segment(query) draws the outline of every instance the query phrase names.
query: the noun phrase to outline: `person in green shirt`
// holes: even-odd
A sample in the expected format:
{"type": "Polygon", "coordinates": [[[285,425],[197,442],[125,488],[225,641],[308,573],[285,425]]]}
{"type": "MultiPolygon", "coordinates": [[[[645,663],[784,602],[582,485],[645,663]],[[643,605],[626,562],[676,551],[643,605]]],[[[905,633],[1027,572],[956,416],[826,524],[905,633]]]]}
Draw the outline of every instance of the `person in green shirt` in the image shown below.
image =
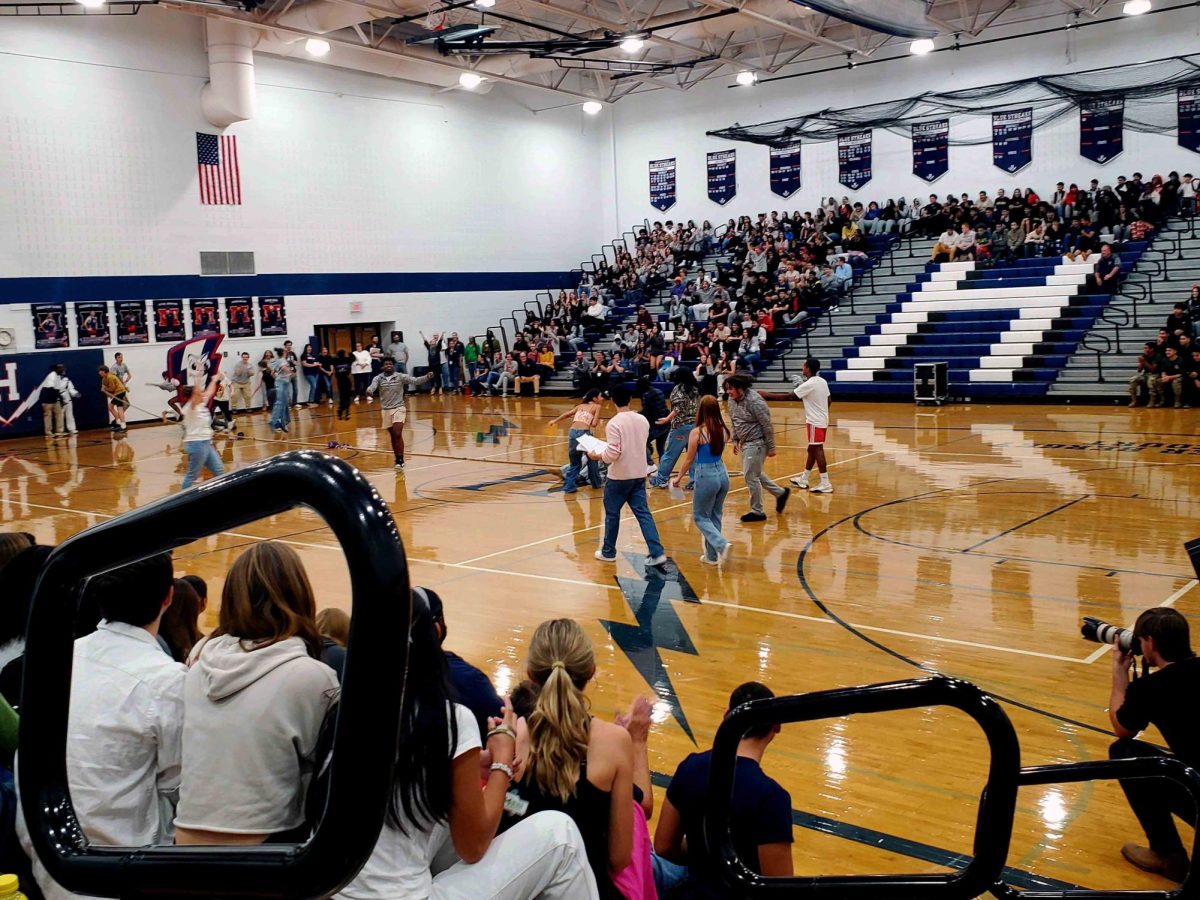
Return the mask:
{"type": "Polygon", "coordinates": [[[475,336],[472,336],[464,348],[464,360],[467,371],[468,380],[475,378],[477,371],[480,367],[478,363],[481,351],[480,347],[475,336]]]}

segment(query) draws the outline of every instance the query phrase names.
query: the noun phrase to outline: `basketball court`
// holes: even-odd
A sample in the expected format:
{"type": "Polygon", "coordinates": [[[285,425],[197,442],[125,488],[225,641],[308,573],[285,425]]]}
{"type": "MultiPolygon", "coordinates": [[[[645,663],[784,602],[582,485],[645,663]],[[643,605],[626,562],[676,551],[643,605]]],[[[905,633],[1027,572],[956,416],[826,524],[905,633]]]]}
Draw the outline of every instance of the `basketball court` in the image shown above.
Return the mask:
{"type": "MultiPolygon", "coordinates": [[[[1173,605],[1190,616],[1200,599],[1182,543],[1196,535],[1199,444],[1187,412],[1058,407],[834,404],[828,450],[834,494],[794,493],[785,514],[754,526],[737,522],[747,507],[743,481],[735,476],[724,519],[735,550],[721,570],[700,563],[700,535],[691,520],[689,493],[653,490],[652,507],[672,564],[665,575],[645,568],[645,547],[633,520],[623,520],[616,567],[593,559],[604,521],[599,490],[560,494],[567,433],[545,425],[571,401],[419,396],[410,401],[408,470],[398,476],[374,406],[356,406],[351,423],[338,423],[327,406],[301,410],[286,440],[271,435],[262,414],[238,421],[243,438],[216,439],[227,468],[238,469],[288,450],[336,454],[358,468],[389,504],[401,531],[414,583],[435,587],[447,602],[448,646],[485,670],[502,694],[521,680],[525,642],[540,620],[568,615],[581,621],[597,646],[599,670],[589,692],[595,713],[609,719],[641,692],[655,700],[650,767],[664,783],[687,752],[710,747],[730,690],[744,680],[761,679],[781,695],[909,678],[932,672],[967,679],[1000,699],[1019,733],[1024,765],[1104,759],[1111,739],[1106,712],[1110,680],[1109,651],[1079,638],[1079,619],[1088,614],[1124,626],[1150,605],[1173,605]]],[[[988,748],[976,725],[957,711],[925,710],[789,726],[768,752],[763,766],[792,793],[797,874],[939,872],[966,865],[988,748]]],[[[0,529],[30,531],[49,544],[178,489],[185,462],[176,425],[133,428],[125,438],[90,431],[68,442],[27,439],[5,443],[0,461],[0,529]]],[[[1021,789],[1008,874],[1014,887],[1165,888],[1169,883],[1129,867],[1119,847],[1138,827],[1115,782],[1021,789]]],[[[176,552],[177,569],[204,576],[218,599],[222,576],[241,548],[261,538],[279,539],[299,549],[323,605],[349,607],[349,580],[337,543],[316,515],[300,509],[196,542],[176,552]]],[[[772,403],[779,450],[767,472],[781,482],[804,466],[802,405],[772,403]]],[[[201,625],[216,622],[215,602],[201,625]]]]}

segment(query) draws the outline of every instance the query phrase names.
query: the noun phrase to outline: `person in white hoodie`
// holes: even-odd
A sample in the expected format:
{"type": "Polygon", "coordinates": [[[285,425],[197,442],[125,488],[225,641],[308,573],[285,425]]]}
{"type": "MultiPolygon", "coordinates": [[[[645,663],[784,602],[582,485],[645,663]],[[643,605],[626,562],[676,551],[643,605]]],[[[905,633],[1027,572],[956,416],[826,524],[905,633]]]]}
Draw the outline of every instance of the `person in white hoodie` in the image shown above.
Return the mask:
{"type": "Polygon", "coordinates": [[[198,646],[185,682],[182,774],[176,822],[176,844],[257,844],[269,840],[303,840],[304,802],[322,722],[337,698],[338,684],[335,672],[321,660],[322,640],[315,623],[315,597],[299,556],[288,545],[264,541],[243,552],[230,568],[223,588],[218,626],[208,641],[198,646]]]}

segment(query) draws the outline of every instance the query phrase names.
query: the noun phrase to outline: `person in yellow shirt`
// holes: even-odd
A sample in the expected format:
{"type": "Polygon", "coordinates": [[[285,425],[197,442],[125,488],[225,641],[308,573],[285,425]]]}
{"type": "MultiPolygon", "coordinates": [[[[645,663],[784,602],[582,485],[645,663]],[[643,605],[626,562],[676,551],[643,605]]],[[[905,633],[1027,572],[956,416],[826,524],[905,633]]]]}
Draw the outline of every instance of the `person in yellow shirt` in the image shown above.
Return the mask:
{"type": "Polygon", "coordinates": [[[537,355],[537,363],[542,383],[544,383],[554,375],[556,358],[554,351],[549,343],[545,343],[541,347],[537,355]]]}
{"type": "Polygon", "coordinates": [[[124,381],[110,370],[108,366],[103,365],[98,368],[101,389],[107,398],[109,411],[113,419],[112,430],[121,432],[125,432],[127,428],[125,417],[125,411],[129,405],[128,398],[128,388],[124,381]]]}

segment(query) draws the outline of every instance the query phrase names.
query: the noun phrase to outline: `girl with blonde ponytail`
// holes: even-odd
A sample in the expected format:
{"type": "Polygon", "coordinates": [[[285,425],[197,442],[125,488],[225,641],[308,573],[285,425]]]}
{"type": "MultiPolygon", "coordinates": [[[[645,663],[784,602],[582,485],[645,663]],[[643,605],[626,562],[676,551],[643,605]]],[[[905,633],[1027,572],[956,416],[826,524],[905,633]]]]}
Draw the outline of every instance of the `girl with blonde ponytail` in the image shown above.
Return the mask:
{"type": "Polygon", "coordinates": [[[568,618],[543,622],[534,633],[528,651],[528,676],[538,689],[536,704],[528,719],[529,747],[522,780],[517,789],[522,803],[516,804],[518,816],[524,817],[543,810],[563,810],[575,821],[581,831],[601,898],[621,898],[610,875],[630,865],[633,843],[633,745],[627,729],[592,717],[584,689],[596,672],[593,645],[577,622],[568,618]]]}

